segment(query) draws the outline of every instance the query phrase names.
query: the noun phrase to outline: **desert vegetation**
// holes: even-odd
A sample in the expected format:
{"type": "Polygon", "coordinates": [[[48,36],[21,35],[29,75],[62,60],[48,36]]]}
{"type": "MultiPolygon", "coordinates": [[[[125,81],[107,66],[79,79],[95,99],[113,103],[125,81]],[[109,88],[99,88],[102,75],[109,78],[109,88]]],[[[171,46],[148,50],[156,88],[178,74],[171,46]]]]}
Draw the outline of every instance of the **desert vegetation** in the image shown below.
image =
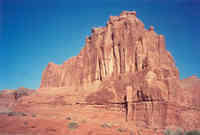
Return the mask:
{"type": "Polygon", "coordinates": [[[112,124],[108,123],[104,123],[100,126],[103,128],[112,128],[112,124]]]}
{"type": "Polygon", "coordinates": [[[80,125],[76,122],[71,122],[68,124],[68,128],[73,130],[78,128],[79,126],[80,125]]]}
{"type": "Polygon", "coordinates": [[[184,131],[183,129],[179,128],[175,129],[177,130],[169,129],[169,128],[164,131],[164,135],[200,135],[200,130],[188,130],[184,131]]]}

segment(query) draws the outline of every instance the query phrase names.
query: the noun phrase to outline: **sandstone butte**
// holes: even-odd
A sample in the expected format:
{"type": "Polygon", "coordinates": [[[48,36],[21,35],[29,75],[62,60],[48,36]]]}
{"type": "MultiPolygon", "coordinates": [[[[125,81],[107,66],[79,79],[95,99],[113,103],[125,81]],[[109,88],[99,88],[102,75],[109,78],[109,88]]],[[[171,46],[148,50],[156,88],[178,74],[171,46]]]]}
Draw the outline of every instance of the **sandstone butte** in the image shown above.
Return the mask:
{"type": "MultiPolygon", "coordinates": [[[[195,128],[200,126],[200,116],[197,108],[200,106],[200,93],[198,87],[192,88],[186,83],[191,84],[190,81],[179,79],[179,73],[172,56],[166,49],[165,44],[165,39],[163,35],[159,35],[154,31],[154,27],[152,25],[149,29],[145,29],[143,22],[136,17],[136,11],[124,11],[118,16],[111,16],[105,27],[93,28],[90,36],[86,38],[85,46],[78,55],[68,60],[62,65],[57,65],[53,63],[49,63],[42,75],[41,90],[46,90],[43,88],[62,87],[74,88],[76,90],[89,91],[92,93],[85,98],[85,102],[96,103],[121,102],[126,94],[127,87],[131,87],[132,91],[130,100],[136,102],[148,101],[151,104],[144,104],[136,106],[136,111],[138,111],[138,121],[147,121],[142,124],[153,124],[153,126],[180,125],[185,127],[189,126],[195,128]],[[90,86],[95,85],[98,81],[98,87],[90,89],[90,86]],[[153,115],[158,120],[152,120],[153,115]]],[[[188,80],[195,80],[195,76],[193,78],[188,80]]],[[[191,85],[200,85],[198,83],[191,85]]]]}
{"type": "Polygon", "coordinates": [[[162,129],[167,127],[174,126],[181,127],[185,129],[193,129],[200,128],[200,90],[200,79],[194,76],[180,81],[179,73],[172,56],[166,49],[165,42],[165,37],[156,33],[152,25],[149,29],[145,29],[143,22],[137,18],[135,11],[124,11],[118,16],[111,16],[105,27],[93,28],[90,36],[86,38],[86,42],[84,47],[78,55],[69,59],[61,65],[58,65],[51,62],[43,72],[41,82],[40,88],[37,90],[39,94],[25,97],[20,100],[17,107],[19,108],[23,106],[26,108],[43,103],[47,104],[56,103],[78,103],[99,104],[120,103],[124,101],[124,97],[127,96],[129,101],[133,103],[130,107],[132,110],[131,120],[136,122],[136,125],[141,126],[158,128],[162,129]],[[49,93],[49,97],[44,97],[45,93],[49,93]],[[127,94],[128,88],[131,92],[127,94]]]}

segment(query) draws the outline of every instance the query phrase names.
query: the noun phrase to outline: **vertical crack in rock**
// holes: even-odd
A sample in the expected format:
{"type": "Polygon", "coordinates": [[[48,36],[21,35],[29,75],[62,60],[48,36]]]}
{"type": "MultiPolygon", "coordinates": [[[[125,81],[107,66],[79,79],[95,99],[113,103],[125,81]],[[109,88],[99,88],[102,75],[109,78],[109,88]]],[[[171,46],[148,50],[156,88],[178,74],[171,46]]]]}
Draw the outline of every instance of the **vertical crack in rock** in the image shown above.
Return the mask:
{"type": "Polygon", "coordinates": [[[102,82],[102,67],[101,69],[102,65],[100,59],[99,62],[99,78],[102,82]]]}
{"type": "Polygon", "coordinates": [[[118,44],[117,48],[118,46],[119,56],[119,64],[120,70],[119,68],[119,73],[122,73],[122,60],[121,47],[119,42],[118,44]]]}
{"type": "Polygon", "coordinates": [[[126,55],[125,48],[123,48],[123,73],[126,72],[126,55]]]}
{"type": "Polygon", "coordinates": [[[114,72],[116,75],[117,71],[117,59],[115,50],[114,39],[114,33],[112,33],[112,44],[113,42],[112,46],[113,50],[112,48],[113,51],[114,61],[114,72]]]}

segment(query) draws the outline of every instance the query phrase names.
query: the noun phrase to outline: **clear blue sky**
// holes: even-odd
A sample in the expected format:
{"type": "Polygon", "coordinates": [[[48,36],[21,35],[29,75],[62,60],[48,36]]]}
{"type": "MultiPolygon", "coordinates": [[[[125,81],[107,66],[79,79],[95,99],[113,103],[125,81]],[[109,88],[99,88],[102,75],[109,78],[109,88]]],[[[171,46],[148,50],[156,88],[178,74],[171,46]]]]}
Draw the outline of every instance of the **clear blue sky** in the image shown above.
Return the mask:
{"type": "Polygon", "coordinates": [[[176,64],[180,71],[181,78],[185,78],[194,75],[200,76],[200,0],[98,0],[31,0],[0,0],[0,89],[14,89],[23,86],[29,88],[38,88],[40,84],[42,72],[50,61],[51,61],[59,65],[69,58],[78,54],[85,43],[85,37],[90,34],[92,27],[99,26],[105,26],[107,20],[110,15],[118,15],[124,10],[137,10],[137,15],[144,23],[146,28],[153,24],[157,33],[165,35],[166,39],[167,48],[175,58],[176,64]]]}

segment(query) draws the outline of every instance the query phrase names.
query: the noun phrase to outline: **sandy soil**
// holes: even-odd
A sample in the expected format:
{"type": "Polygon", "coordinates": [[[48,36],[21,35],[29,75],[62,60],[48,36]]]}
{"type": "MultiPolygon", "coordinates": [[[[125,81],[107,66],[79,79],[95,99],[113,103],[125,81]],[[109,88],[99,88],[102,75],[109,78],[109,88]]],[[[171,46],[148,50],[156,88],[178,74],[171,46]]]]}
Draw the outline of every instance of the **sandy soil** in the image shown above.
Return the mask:
{"type": "Polygon", "coordinates": [[[17,115],[11,116],[7,114],[0,114],[0,135],[81,135],[138,135],[142,134],[146,132],[151,135],[152,134],[160,134],[155,132],[155,131],[151,129],[137,128],[132,120],[131,122],[125,122],[125,113],[120,111],[115,111],[111,108],[107,109],[95,106],[81,105],[68,105],[62,106],[56,105],[41,105],[38,107],[34,107],[21,109],[16,111],[24,112],[27,116],[21,115],[17,115]]]}

